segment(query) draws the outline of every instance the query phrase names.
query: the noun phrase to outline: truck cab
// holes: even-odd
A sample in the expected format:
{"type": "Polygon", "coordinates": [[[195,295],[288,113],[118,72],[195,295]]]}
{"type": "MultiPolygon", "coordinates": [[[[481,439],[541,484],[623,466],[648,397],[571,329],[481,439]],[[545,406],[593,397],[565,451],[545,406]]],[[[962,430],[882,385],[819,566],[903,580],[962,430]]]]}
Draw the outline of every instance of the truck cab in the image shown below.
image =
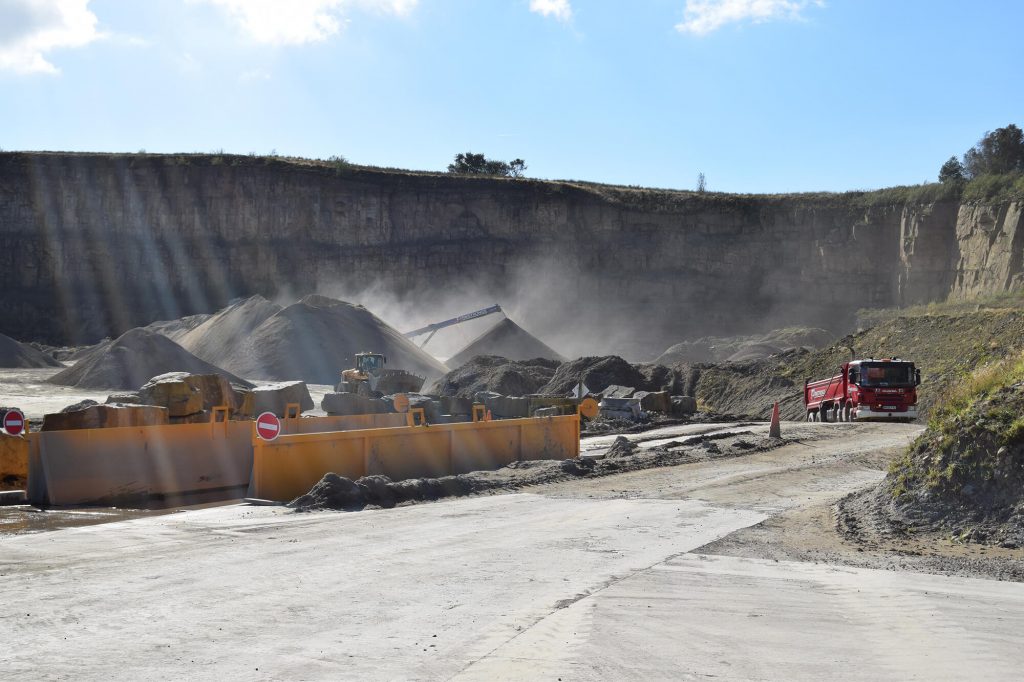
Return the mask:
{"type": "Polygon", "coordinates": [[[921,383],[920,372],[914,363],[896,358],[877,359],[870,358],[844,363],[839,369],[839,373],[831,378],[805,382],[804,399],[808,421],[847,421],[866,419],[901,421],[909,422],[917,417],[917,386],[921,383]]]}

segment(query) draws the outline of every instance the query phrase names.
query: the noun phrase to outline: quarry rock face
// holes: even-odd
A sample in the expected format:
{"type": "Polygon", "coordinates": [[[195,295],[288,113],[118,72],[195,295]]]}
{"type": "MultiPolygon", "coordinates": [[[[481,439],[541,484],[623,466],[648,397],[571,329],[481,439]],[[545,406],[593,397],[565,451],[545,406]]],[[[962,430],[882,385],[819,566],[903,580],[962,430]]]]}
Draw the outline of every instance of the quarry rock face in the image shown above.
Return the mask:
{"type": "Polygon", "coordinates": [[[574,183],[391,172],[281,161],[273,158],[196,155],[0,153],[0,282],[7,294],[0,303],[0,334],[57,343],[86,343],[150,322],[215,311],[239,296],[313,293],[333,285],[355,288],[374,286],[402,297],[428,303],[437,292],[464,288],[531,301],[528,323],[559,348],[563,339],[550,337],[549,329],[586,330],[605,322],[607,333],[590,335],[612,352],[619,339],[644,334],[659,351],[682,338],[743,333],[798,323],[834,328],[852,321],[858,308],[914,304],[951,294],[995,293],[1021,284],[1020,204],[868,204],[861,193],[826,195],[742,196],[632,189],[574,183]]]}
{"type": "Polygon", "coordinates": [[[953,298],[966,299],[982,294],[1020,289],[1024,283],[1024,203],[1012,202],[1000,205],[964,205],[960,207],[956,224],[956,235],[959,257],[953,264],[955,279],[951,293],[953,298]]]}

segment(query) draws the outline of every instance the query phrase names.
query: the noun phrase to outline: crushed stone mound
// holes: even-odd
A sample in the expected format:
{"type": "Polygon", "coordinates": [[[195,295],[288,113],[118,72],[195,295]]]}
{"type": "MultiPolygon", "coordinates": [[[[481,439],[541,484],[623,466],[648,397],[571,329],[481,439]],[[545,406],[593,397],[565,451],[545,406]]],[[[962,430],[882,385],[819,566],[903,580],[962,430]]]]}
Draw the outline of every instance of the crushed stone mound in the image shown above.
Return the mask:
{"type": "Polygon", "coordinates": [[[241,355],[252,353],[251,335],[261,324],[281,310],[281,306],[273,303],[261,296],[257,295],[236,302],[210,316],[175,339],[181,346],[198,357],[217,366],[227,367],[241,355]]]}
{"type": "Polygon", "coordinates": [[[33,368],[60,367],[63,365],[53,357],[27,344],[21,343],[9,337],[0,333],[0,368],[22,368],[26,369],[33,368]]]}
{"type": "Polygon", "coordinates": [[[839,505],[847,534],[855,534],[857,523],[878,526],[897,536],[923,530],[940,532],[958,541],[1000,545],[1011,548],[1024,547],[1024,385],[1019,381],[978,396],[961,409],[945,410],[941,406],[927,429],[890,468],[888,475],[877,487],[865,494],[848,498],[839,505]]]}
{"type": "Polygon", "coordinates": [[[172,320],[166,320],[154,322],[142,328],[163,335],[180,344],[182,339],[186,334],[202,324],[212,316],[209,314],[195,314],[172,320]]]}
{"type": "Polygon", "coordinates": [[[557,361],[540,358],[523,361],[514,361],[503,357],[491,356],[475,356],[469,361],[440,378],[428,389],[427,394],[473,399],[477,392],[491,392],[509,396],[522,396],[536,393],[550,381],[559,365],[557,361]]]}
{"type": "Polygon", "coordinates": [[[510,319],[505,318],[446,361],[449,367],[458,368],[477,356],[497,356],[517,361],[540,358],[562,362],[565,358],[510,319]]]}
{"type": "Polygon", "coordinates": [[[170,372],[187,372],[193,374],[220,374],[231,382],[246,386],[252,385],[229,372],[196,357],[174,342],[164,336],[142,328],[136,328],[126,332],[117,339],[92,350],[74,365],[50,378],[50,383],[81,388],[136,389],[146,383],[152,377],[170,372]]]}
{"type": "Polygon", "coordinates": [[[213,331],[217,316],[207,321],[211,326],[202,333],[216,339],[223,352],[207,357],[220,357],[224,368],[241,376],[270,380],[302,380],[309,383],[333,385],[338,382],[340,371],[354,366],[356,353],[364,351],[382,353],[387,357],[387,368],[405,370],[428,379],[440,376],[447,372],[447,367],[419,348],[400,333],[362,306],[320,296],[311,295],[270,315],[249,332],[241,322],[253,321],[267,310],[265,305],[249,303],[250,309],[240,309],[220,319],[238,325],[222,335],[213,331]]]}
{"type": "Polygon", "coordinates": [[[623,386],[645,391],[675,390],[679,379],[678,373],[662,366],[654,365],[645,365],[635,366],[618,356],[597,356],[580,358],[560,365],[551,379],[539,392],[550,395],[566,395],[573,391],[581,379],[589,390],[595,393],[599,393],[611,385],[623,386]]]}

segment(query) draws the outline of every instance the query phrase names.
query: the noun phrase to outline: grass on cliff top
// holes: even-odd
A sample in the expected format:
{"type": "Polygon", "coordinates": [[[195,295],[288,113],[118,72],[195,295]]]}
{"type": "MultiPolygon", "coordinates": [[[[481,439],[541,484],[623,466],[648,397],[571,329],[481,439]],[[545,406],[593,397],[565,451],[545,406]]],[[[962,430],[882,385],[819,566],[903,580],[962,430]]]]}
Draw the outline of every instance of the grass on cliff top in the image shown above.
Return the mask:
{"type": "Polygon", "coordinates": [[[356,164],[339,155],[323,159],[252,153],[245,155],[222,152],[157,154],[141,151],[132,153],[40,152],[1,152],[6,155],[97,157],[123,159],[133,164],[142,161],[155,161],[170,165],[203,167],[208,166],[241,167],[255,165],[270,165],[332,174],[339,177],[356,179],[385,175],[426,180],[459,181],[474,183],[497,183],[555,194],[576,191],[598,196],[607,201],[645,210],[674,211],[697,205],[761,208],[765,202],[783,202],[797,209],[858,206],[867,210],[897,208],[906,205],[922,205],[944,201],[994,201],[1024,199],[1024,176],[1018,173],[1005,176],[984,176],[965,184],[934,183],[869,190],[838,192],[756,193],[747,194],[608,184],[579,180],[553,180],[488,176],[454,176],[445,171],[417,170],[356,164]]]}
{"type": "Polygon", "coordinates": [[[858,327],[864,329],[886,323],[901,318],[929,316],[957,316],[986,310],[999,311],[1024,310],[1024,291],[1009,291],[970,299],[935,302],[902,308],[862,309],[857,312],[858,327]]]}

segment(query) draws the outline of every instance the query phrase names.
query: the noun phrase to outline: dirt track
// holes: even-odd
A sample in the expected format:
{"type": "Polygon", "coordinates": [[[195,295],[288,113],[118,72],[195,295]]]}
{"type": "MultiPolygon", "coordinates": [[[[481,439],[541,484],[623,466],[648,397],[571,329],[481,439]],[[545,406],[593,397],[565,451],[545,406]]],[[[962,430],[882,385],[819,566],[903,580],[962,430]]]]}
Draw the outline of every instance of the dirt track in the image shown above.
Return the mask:
{"type": "MultiPolygon", "coordinates": [[[[878,481],[889,455],[917,434],[920,427],[864,424],[784,424],[788,443],[774,450],[530,487],[528,493],[484,495],[383,510],[298,514],[282,508],[230,506],[25,536],[0,536],[0,597],[8,607],[0,616],[1,662],[9,673],[39,676],[235,679],[268,678],[571,679],[723,677],[727,679],[947,679],[986,675],[1000,680],[1016,675],[1019,639],[1008,635],[1024,628],[1024,592],[1019,584],[904,571],[929,566],[851,564],[858,547],[815,516],[840,496],[878,481]],[[786,547],[816,544],[845,549],[799,556],[786,547]]],[[[684,434],[638,433],[647,445],[684,434]]],[[[760,434],[764,425],[739,427],[760,434]]]]}

